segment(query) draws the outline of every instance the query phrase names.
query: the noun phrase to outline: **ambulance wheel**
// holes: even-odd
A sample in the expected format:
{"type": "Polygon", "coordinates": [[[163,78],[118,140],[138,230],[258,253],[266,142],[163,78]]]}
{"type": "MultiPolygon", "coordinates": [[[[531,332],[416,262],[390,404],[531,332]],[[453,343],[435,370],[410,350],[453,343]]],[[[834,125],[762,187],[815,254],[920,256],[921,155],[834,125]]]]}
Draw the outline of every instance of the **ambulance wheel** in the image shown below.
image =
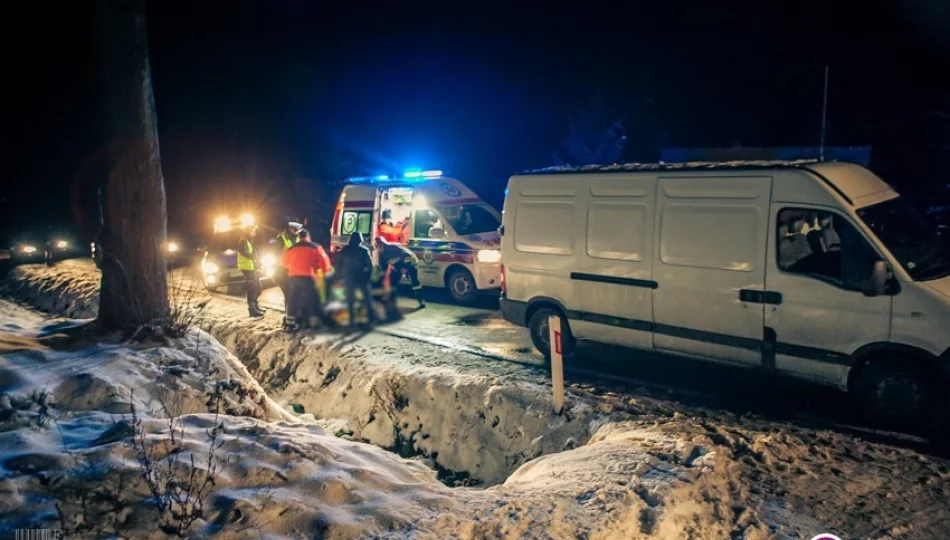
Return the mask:
{"type": "Polygon", "coordinates": [[[562,344],[562,355],[567,356],[573,351],[574,345],[574,340],[569,327],[562,313],[556,309],[547,307],[543,307],[536,310],[531,316],[528,325],[531,338],[534,345],[539,352],[544,356],[545,360],[550,361],[550,338],[549,317],[554,316],[561,317],[563,330],[561,342],[562,344]]]}
{"type": "Polygon", "coordinates": [[[474,304],[478,296],[478,291],[473,276],[468,270],[461,268],[456,268],[451,270],[446,279],[446,284],[449,293],[453,301],[459,304],[466,305],[474,304]]]}

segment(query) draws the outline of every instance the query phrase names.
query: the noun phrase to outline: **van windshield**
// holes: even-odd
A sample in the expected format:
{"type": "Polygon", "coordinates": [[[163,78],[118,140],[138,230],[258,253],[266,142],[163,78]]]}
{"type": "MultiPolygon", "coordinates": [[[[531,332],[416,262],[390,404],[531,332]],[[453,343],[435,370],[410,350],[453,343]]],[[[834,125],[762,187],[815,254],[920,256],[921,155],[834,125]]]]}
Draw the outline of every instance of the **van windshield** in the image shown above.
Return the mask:
{"type": "Polygon", "coordinates": [[[465,235],[478,234],[496,231],[500,225],[500,221],[494,212],[485,204],[468,204],[438,207],[440,212],[458,235],[465,235]]]}
{"type": "Polygon", "coordinates": [[[868,226],[911,276],[915,280],[923,281],[942,278],[950,274],[950,258],[935,234],[925,223],[910,203],[900,197],[857,210],[857,214],[868,226]]]}

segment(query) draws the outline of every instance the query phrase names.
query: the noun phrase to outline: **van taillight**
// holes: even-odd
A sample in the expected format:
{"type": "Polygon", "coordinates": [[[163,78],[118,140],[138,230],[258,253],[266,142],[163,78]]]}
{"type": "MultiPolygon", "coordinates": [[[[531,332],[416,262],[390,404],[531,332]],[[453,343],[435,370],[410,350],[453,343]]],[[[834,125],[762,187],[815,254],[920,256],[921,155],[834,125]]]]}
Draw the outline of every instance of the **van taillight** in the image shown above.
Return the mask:
{"type": "Polygon", "coordinates": [[[504,264],[500,264],[500,283],[501,293],[504,295],[506,291],[505,268],[504,264]]]}

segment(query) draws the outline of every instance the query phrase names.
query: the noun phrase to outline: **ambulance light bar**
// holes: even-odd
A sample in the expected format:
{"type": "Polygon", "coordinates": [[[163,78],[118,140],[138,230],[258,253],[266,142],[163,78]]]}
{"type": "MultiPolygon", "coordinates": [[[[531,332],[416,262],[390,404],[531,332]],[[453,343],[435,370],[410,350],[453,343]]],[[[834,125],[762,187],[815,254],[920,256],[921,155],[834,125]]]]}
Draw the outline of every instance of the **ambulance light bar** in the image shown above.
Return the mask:
{"type": "Polygon", "coordinates": [[[443,176],[443,170],[427,170],[409,169],[400,176],[392,177],[388,175],[382,175],[358,177],[350,177],[345,179],[345,183],[355,184],[362,183],[380,183],[395,182],[418,181],[423,181],[429,179],[438,178],[443,176]]]}

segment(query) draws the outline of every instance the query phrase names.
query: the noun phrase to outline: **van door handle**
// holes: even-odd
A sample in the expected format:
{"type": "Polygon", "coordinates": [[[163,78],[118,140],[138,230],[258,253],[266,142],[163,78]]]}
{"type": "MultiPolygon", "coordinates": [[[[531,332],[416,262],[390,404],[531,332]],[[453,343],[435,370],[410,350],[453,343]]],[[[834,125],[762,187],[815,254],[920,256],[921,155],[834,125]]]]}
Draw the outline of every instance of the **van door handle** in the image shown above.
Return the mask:
{"type": "Polygon", "coordinates": [[[782,295],[780,292],[772,291],[763,291],[744,289],[739,290],[739,300],[745,302],[778,305],[782,304],[782,295]]]}

